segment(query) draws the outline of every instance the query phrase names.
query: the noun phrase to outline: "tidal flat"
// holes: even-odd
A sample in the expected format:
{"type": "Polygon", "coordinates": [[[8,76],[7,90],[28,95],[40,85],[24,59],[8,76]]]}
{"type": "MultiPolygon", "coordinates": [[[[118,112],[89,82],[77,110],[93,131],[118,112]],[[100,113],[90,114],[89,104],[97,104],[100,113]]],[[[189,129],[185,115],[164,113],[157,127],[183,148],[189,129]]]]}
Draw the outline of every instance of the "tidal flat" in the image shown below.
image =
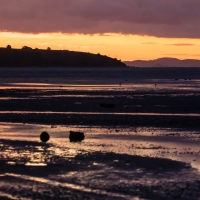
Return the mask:
{"type": "Polygon", "coordinates": [[[200,103],[200,78],[197,73],[198,69],[165,69],[161,72],[157,69],[97,69],[92,71],[91,68],[85,69],[49,69],[0,68],[0,75],[0,199],[139,199],[200,199],[200,103]],[[83,131],[86,139],[81,142],[69,143],[69,131],[83,131]],[[47,131],[51,139],[46,143],[41,142],[39,136],[42,131],[47,131]],[[114,107],[102,107],[101,104],[114,104],[114,107]]]}

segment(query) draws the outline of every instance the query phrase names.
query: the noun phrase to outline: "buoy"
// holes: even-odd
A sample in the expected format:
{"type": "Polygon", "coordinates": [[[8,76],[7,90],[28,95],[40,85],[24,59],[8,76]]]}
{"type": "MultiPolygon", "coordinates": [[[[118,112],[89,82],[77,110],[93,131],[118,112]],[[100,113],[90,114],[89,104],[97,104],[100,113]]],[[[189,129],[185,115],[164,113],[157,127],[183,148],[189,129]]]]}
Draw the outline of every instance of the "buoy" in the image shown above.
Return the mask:
{"type": "Polygon", "coordinates": [[[42,132],[40,136],[40,139],[41,141],[46,143],[50,138],[49,134],[46,132],[42,132]]]}

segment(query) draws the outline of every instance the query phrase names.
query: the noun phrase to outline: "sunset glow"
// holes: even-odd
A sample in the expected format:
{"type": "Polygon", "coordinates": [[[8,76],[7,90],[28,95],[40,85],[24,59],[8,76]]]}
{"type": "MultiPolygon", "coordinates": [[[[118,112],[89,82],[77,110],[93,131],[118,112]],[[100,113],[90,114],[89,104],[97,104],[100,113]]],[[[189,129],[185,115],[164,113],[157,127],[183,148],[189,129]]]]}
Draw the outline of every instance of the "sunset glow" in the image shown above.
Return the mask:
{"type": "Polygon", "coordinates": [[[70,50],[97,53],[120,59],[124,61],[141,59],[145,60],[163,57],[172,57],[182,59],[200,59],[200,14],[199,10],[200,4],[200,0],[145,0],[87,0],[78,1],[70,0],[59,0],[59,3],[54,0],[45,1],[35,0],[26,1],[22,0],[2,0],[0,3],[0,47],[5,47],[8,43],[14,48],[20,48],[25,45],[34,48],[46,49],[48,46],[52,49],[66,49],[70,50]]]}
{"type": "Polygon", "coordinates": [[[130,35],[116,34],[95,34],[91,35],[87,34],[73,34],[51,33],[31,34],[7,32],[0,32],[0,46],[5,47],[9,44],[14,48],[20,48],[25,45],[33,48],[46,49],[47,47],[51,47],[51,49],[56,49],[76,51],[89,52],[94,53],[98,53],[126,61],[131,60],[144,59],[148,60],[163,57],[173,57],[181,59],[187,59],[189,58],[200,59],[200,39],[173,38],[161,38],[149,36],[130,35]]]}

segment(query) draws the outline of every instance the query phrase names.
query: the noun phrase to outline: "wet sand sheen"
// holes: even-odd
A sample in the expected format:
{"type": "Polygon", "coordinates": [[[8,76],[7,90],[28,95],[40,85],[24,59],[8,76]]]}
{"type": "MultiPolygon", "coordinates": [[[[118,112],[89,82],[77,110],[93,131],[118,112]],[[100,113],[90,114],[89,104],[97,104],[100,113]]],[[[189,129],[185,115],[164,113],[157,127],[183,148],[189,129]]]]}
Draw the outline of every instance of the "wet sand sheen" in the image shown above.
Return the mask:
{"type": "MultiPolygon", "coordinates": [[[[53,83],[56,79],[51,75],[45,79],[47,83],[36,81],[30,84],[19,81],[15,83],[2,84],[0,90],[0,121],[9,123],[0,123],[0,198],[13,199],[33,199],[131,199],[193,199],[198,200],[200,196],[199,190],[200,184],[200,132],[199,122],[200,112],[199,101],[200,93],[199,80],[160,80],[156,79],[146,80],[131,80],[127,78],[107,79],[106,84],[102,84],[104,79],[98,79],[99,72],[96,76],[97,80],[95,84],[83,77],[84,82],[80,83],[80,77],[76,77],[76,83],[63,79],[53,83]],[[79,143],[69,143],[69,130],[85,132],[85,141],[79,143]],[[51,136],[50,141],[45,144],[40,142],[39,136],[42,131],[47,131],[51,136]],[[100,108],[99,103],[115,103],[115,109],[100,108]]],[[[39,76],[39,80],[44,76],[39,76]]]]}
{"type": "Polygon", "coordinates": [[[189,116],[200,116],[200,114],[194,113],[190,113],[186,114],[182,113],[149,113],[125,113],[105,112],[98,113],[96,112],[64,112],[46,111],[0,111],[0,114],[54,114],[77,115],[122,115],[122,116],[124,115],[129,116],[127,115],[138,116],[189,116]]]}

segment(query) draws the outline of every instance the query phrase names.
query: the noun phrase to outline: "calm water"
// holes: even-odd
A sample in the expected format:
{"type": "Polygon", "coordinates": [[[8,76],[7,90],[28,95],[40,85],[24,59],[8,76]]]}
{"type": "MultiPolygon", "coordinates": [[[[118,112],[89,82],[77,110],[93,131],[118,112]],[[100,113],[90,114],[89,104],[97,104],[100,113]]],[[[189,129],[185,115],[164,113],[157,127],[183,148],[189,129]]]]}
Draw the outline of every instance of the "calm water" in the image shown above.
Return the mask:
{"type": "Polygon", "coordinates": [[[185,80],[184,79],[200,80],[200,68],[95,68],[97,69],[89,68],[66,68],[62,67],[50,68],[22,68],[16,67],[14,68],[0,68],[0,83],[30,83],[28,82],[37,83],[79,83],[83,84],[96,83],[101,84],[110,83],[119,84],[119,82],[124,83],[147,82],[153,80],[163,81],[167,79],[172,81],[175,79],[185,80]]]}
{"type": "MultiPolygon", "coordinates": [[[[174,199],[178,198],[187,199],[200,199],[199,186],[200,188],[200,129],[192,129],[148,127],[130,126],[106,126],[82,125],[78,123],[71,126],[54,124],[53,125],[24,123],[16,123],[0,122],[0,198],[11,199],[89,199],[131,199],[135,200],[144,199],[174,199]],[[68,138],[70,130],[85,132],[86,139],[81,143],[70,143],[68,138]],[[40,143],[39,136],[42,131],[47,131],[51,137],[50,141],[46,144],[40,143]]],[[[152,113],[128,112],[131,105],[131,98],[143,98],[159,95],[169,97],[198,97],[200,93],[200,68],[171,68],[161,69],[129,68],[125,69],[119,68],[96,69],[88,68],[84,69],[80,68],[26,68],[0,68],[0,102],[12,101],[11,107],[15,101],[22,101],[24,105],[20,110],[4,110],[0,111],[2,115],[10,113],[33,114],[49,114],[56,113],[66,116],[66,120],[70,120],[67,115],[95,114],[104,116],[114,114],[111,112],[95,112],[92,107],[88,111],[84,105],[88,106],[99,99],[111,99],[119,101],[119,105],[124,103],[126,107],[122,107],[115,114],[122,118],[127,115],[151,115],[152,113]],[[81,112],[58,111],[46,110],[38,111],[29,109],[28,100],[39,102],[36,100],[61,99],[67,100],[75,97],[76,101],[71,105],[80,106],[81,112]]],[[[186,113],[181,115],[198,117],[200,113],[186,113]]],[[[179,116],[181,113],[171,113],[165,114],[153,113],[157,115],[170,115],[179,116]]]]}

